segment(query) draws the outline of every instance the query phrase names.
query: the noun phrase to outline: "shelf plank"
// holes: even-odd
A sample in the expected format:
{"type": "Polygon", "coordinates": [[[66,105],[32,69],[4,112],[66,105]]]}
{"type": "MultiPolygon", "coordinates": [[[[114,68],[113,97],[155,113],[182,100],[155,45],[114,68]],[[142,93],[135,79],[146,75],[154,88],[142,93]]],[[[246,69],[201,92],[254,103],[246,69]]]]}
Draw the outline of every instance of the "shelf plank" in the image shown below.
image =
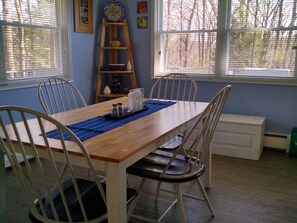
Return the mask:
{"type": "Polygon", "coordinates": [[[105,20],[104,24],[107,26],[125,26],[125,23],[121,22],[106,22],[105,20]]]}
{"type": "Polygon", "coordinates": [[[118,93],[120,94],[114,94],[106,95],[102,94],[98,95],[98,97],[105,98],[113,98],[124,97],[128,95],[129,94],[122,93],[118,93]]]}
{"type": "Polygon", "coordinates": [[[104,74],[131,74],[135,71],[131,70],[131,71],[126,70],[112,71],[109,70],[109,71],[100,70],[99,73],[104,74]]]}
{"type": "MultiPolygon", "coordinates": [[[[107,81],[102,77],[105,75],[111,75],[118,76],[122,75],[125,81],[129,82],[131,89],[137,88],[137,84],[132,53],[127,22],[125,18],[120,22],[112,22],[106,21],[104,17],[102,20],[101,36],[99,52],[100,53],[98,61],[97,81],[96,94],[96,103],[100,101],[101,98],[110,99],[120,97],[127,96],[127,94],[116,94],[106,95],[102,94],[103,90],[102,89],[105,85],[102,80],[107,81]],[[121,64],[124,58],[125,62],[124,63],[130,62],[131,66],[131,70],[102,70],[108,68],[108,64],[121,64]],[[118,39],[119,35],[121,38],[121,45],[117,47],[113,47],[107,43],[111,40],[118,39]],[[123,58],[119,57],[123,55],[123,58]],[[124,75],[129,75],[127,77],[124,75]]],[[[110,77],[106,77],[106,79],[110,79],[110,77]]]]}
{"type": "Polygon", "coordinates": [[[127,50],[127,47],[105,47],[107,46],[103,47],[103,49],[110,50],[127,50]]]}

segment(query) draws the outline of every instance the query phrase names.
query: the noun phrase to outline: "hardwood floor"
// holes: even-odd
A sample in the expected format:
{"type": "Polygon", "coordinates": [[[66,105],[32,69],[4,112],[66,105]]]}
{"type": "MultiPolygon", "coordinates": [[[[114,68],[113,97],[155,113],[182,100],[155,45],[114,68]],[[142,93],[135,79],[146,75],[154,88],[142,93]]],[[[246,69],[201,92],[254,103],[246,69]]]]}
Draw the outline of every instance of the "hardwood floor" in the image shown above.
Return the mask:
{"type": "MultiPolygon", "coordinates": [[[[221,156],[213,155],[213,165],[212,188],[207,191],[215,212],[216,216],[212,218],[204,202],[186,198],[184,200],[188,222],[195,223],[220,223],[224,222],[229,223],[263,223],[267,222],[284,223],[290,223],[297,222],[297,158],[291,158],[286,154],[278,151],[268,150],[264,150],[260,160],[254,161],[221,156]]],[[[25,202],[24,196],[11,170],[7,170],[7,213],[5,222],[12,223],[25,223],[30,222],[27,217],[28,211],[25,202]]],[[[173,195],[163,192],[160,193],[158,204],[154,202],[156,183],[152,181],[148,181],[145,185],[145,193],[140,194],[140,198],[136,208],[135,213],[145,215],[149,217],[153,216],[158,217],[161,211],[169,204],[169,200],[173,200],[173,195]]],[[[163,222],[175,223],[179,223],[179,212],[176,206],[168,213],[163,222]]],[[[186,192],[191,192],[193,188],[193,184],[185,184],[182,189],[186,192]]],[[[132,217],[130,222],[134,223],[143,222],[132,217]]],[[[131,183],[135,185],[139,179],[133,178],[131,183]]]]}

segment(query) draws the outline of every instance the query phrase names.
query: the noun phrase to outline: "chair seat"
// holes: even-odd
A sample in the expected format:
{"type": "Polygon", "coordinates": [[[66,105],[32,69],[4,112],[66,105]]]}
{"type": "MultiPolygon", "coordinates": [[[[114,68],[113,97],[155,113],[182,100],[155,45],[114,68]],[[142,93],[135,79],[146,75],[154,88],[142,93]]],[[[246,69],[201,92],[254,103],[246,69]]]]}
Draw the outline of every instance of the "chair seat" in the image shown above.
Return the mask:
{"type": "Polygon", "coordinates": [[[197,163],[196,165],[194,161],[190,161],[190,165],[186,166],[189,161],[185,157],[181,155],[177,155],[174,161],[172,162],[165,175],[161,175],[165,167],[171,159],[174,154],[169,152],[159,150],[155,150],[155,151],[149,154],[131,166],[127,169],[127,173],[138,176],[165,182],[185,182],[190,181],[202,175],[205,168],[203,164],[198,170],[197,163]],[[193,168],[195,168],[193,172],[189,175],[193,168]]]}
{"type": "MultiPolygon", "coordinates": [[[[107,213],[107,208],[104,202],[97,186],[95,182],[82,179],[76,179],[79,188],[84,206],[89,220],[92,220],[104,215],[107,213]]],[[[77,197],[71,180],[69,179],[63,182],[63,188],[72,218],[73,222],[77,222],[84,221],[83,217],[77,197]]],[[[61,195],[58,188],[56,187],[51,190],[51,195],[54,201],[60,221],[69,221],[65,210],[63,204],[61,195]]],[[[46,209],[47,218],[54,219],[54,216],[50,206],[49,201],[45,196],[42,201],[46,209]]],[[[137,196],[136,190],[127,187],[127,205],[137,196]]],[[[29,217],[32,222],[41,223],[34,215],[30,210],[29,217]]],[[[40,208],[36,200],[35,204],[37,208],[39,213],[42,214],[42,213],[40,208]]],[[[102,186],[105,192],[106,190],[106,183],[101,183],[102,186]]]]}
{"type": "Polygon", "coordinates": [[[174,150],[178,148],[182,143],[183,139],[183,135],[179,134],[181,135],[178,135],[168,141],[162,145],[158,147],[158,149],[163,150],[174,150]]]}

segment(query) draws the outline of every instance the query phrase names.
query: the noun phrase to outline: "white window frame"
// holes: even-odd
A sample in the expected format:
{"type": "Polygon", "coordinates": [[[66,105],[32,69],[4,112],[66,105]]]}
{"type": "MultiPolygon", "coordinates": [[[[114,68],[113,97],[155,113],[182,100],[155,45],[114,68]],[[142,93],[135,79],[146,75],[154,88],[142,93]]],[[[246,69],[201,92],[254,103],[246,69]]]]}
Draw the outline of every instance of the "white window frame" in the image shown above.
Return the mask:
{"type": "MultiPolygon", "coordinates": [[[[37,86],[42,79],[49,77],[60,77],[69,80],[71,79],[71,62],[70,53],[69,24],[69,1],[61,0],[56,0],[56,9],[57,27],[44,27],[37,25],[32,25],[20,24],[16,22],[9,23],[5,21],[0,20],[0,66],[2,62],[2,66],[0,68],[0,77],[1,81],[0,86],[0,91],[3,90],[32,87],[33,86],[37,86]],[[18,78],[9,80],[6,78],[7,72],[5,68],[5,63],[4,42],[2,27],[6,25],[13,26],[18,27],[16,26],[24,27],[37,28],[54,29],[57,31],[59,38],[59,43],[58,43],[60,50],[56,50],[57,63],[57,67],[49,70],[48,74],[38,76],[34,77],[30,77],[18,78]]],[[[32,69],[32,72],[36,71],[36,69],[32,69]]]]}
{"type": "MultiPolygon", "coordinates": [[[[228,33],[242,31],[249,31],[253,30],[257,31],[274,30],[278,30],[275,28],[272,29],[268,28],[241,29],[233,30],[229,29],[230,25],[229,23],[230,19],[231,11],[231,0],[223,1],[219,0],[218,10],[218,18],[219,18],[217,30],[211,30],[213,31],[217,31],[217,37],[215,65],[215,70],[214,74],[207,74],[189,73],[192,77],[200,81],[223,82],[247,83],[262,84],[290,85],[297,85],[297,52],[295,52],[295,64],[294,77],[276,77],[252,76],[229,75],[227,74],[228,58],[229,45],[228,40],[228,33]]],[[[159,33],[158,28],[159,23],[158,18],[160,7],[159,9],[160,0],[153,0],[151,7],[152,11],[151,22],[151,48],[152,74],[151,78],[158,78],[158,76],[163,76],[169,73],[162,73],[158,72],[159,68],[159,61],[160,42],[161,42],[159,33]]],[[[292,29],[293,30],[297,30],[296,26],[292,28],[283,28],[286,30],[292,29]]]]}

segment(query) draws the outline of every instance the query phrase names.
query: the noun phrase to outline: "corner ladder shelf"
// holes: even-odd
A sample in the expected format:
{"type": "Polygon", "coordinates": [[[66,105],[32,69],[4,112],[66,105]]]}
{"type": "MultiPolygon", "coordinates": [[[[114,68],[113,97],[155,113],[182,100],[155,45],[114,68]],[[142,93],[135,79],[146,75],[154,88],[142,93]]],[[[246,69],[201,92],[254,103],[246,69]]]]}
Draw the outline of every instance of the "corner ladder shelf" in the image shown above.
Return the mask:
{"type": "Polygon", "coordinates": [[[107,83],[110,82],[112,77],[122,77],[123,79],[130,78],[129,88],[137,88],[132,52],[127,23],[126,18],[121,22],[108,22],[103,17],[102,23],[102,27],[100,45],[100,49],[98,67],[97,83],[96,96],[96,103],[102,100],[103,98],[108,99],[126,96],[128,92],[127,93],[127,88],[124,93],[122,88],[119,92],[113,92],[109,95],[103,94],[104,86],[109,84],[104,84],[102,80],[104,75],[108,76],[107,77],[107,83]],[[107,69],[109,64],[126,64],[129,60],[131,64],[131,69],[127,70],[126,65],[123,70],[113,70],[107,69]],[[115,47],[109,45],[109,41],[113,40],[114,38],[118,38],[122,32],[123,40],[120,46],[115,47]]]}

